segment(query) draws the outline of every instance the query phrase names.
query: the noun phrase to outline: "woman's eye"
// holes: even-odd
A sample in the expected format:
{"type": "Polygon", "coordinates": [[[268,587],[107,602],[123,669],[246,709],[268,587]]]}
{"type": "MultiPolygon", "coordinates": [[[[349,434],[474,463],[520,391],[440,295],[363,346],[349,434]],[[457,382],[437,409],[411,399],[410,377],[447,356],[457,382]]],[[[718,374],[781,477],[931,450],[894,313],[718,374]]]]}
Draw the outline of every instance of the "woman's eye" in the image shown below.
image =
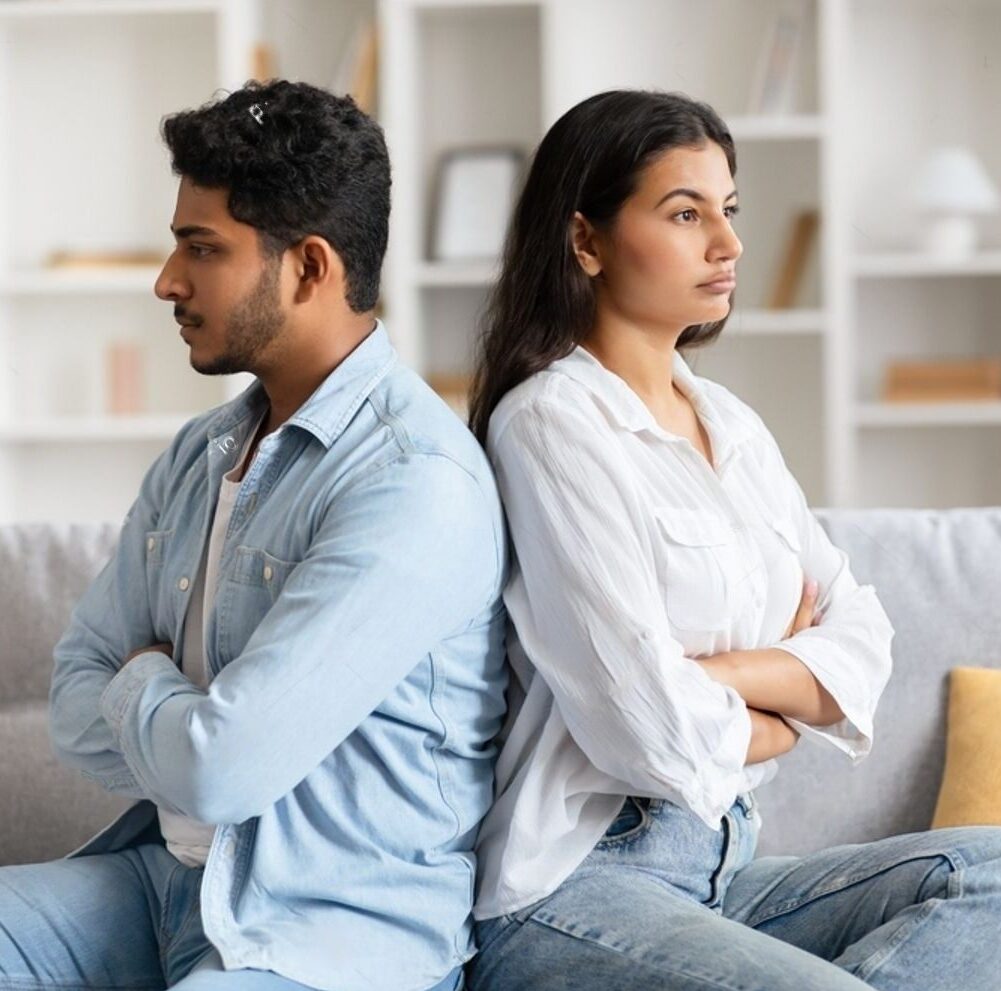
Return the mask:
{"type": "Polygon", "coordinates": [[[731,219],[737,215],[740,211],[740,207],[736,205],[726,207],[724,211],[731,219]]]}
{"type": "Polygon", "coordinates": [[[694,218],[696,212],[692,209],[688,209],[681,211],[674,216],[677,218],[681,218],[686,220],[694,218]]]}

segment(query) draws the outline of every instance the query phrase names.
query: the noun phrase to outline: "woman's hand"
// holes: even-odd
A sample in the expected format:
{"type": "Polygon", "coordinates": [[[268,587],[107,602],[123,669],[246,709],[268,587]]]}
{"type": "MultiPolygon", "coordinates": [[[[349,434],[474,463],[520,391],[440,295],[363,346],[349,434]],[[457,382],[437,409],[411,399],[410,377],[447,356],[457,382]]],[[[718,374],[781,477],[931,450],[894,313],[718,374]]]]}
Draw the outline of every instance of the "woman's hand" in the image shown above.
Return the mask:
{"type": "Polygon", "coordinates": [[[799,632],[812,626],[819,625],[820,619],[815,612],[818,590],[817,582],[812,578],[805,581],[798,609],[789,627],[781,639],[787,639],[799,632]]]}

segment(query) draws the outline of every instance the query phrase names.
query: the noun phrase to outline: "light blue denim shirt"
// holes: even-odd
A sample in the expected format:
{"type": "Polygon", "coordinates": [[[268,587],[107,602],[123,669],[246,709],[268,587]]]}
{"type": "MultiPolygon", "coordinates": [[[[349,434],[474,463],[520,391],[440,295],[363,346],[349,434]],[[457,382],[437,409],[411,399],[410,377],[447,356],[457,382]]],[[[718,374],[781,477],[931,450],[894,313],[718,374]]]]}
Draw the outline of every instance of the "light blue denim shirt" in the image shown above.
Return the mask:
{"type": "Polygon", "coordinates": [[[204,622],[208,690],[197,687],[178,670],[183,623],[224,473],[230,470],[268,399],[257,381],[234,401],[189,421],[149,470],[123,527],[115,554],[81,599],[57,648],[50,702],[52,740],[59,757],[114,793],[143,799],[73,856],[116,850],[157,836],[156,806],[217,826],[201,884],[204,929],[228,968],[262,968],[329,991],[424,991],[473,954],[471,923],[477,827],[492,799],[495,736],[503,718],[506,681],[501,597],[507,566],[502,510],[487,460],[472,435],[418,376],[401,365],[380,324],[281,428],[265,438],[240,488],[224,541],[215,606],[204,622]],[[175,644],[175,658],[149,650],[122,666],[130,651],[162,641],[175,644]]]}

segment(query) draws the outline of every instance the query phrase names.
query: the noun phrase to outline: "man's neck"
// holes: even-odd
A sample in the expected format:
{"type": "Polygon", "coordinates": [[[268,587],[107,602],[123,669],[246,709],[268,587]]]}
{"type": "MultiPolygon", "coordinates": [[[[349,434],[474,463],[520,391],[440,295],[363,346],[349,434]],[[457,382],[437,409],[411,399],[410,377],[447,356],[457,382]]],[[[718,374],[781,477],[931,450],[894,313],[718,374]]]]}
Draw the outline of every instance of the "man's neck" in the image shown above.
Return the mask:
{"type": "Polygon", "coordinates": [[[301,347],[287,349],[269,367],[255,371],[269,399],[269,408],[262,436],[269,434],[278,428],[298,410],[323,382],[375,329],[376,323],[371,314],[360,314],[346,325],[342,323],[335,329],[328,329],[313,334],[303,342],[301,347]]]}

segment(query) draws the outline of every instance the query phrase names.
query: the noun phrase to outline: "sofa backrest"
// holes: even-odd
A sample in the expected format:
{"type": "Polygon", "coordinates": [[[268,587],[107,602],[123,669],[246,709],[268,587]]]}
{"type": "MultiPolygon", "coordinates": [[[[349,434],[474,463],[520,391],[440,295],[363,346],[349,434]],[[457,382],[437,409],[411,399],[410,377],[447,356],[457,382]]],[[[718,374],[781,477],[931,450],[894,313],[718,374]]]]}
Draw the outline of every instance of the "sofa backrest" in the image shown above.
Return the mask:
{"type": "Polygon", "coordinates": [[[0,525],[0,705],[30,700],[47,700],[52,668],[52,650],[66,628],[72,609],[88,584],[110,557],[119,533],[119,526],[114,524],[38,524],[0,525]]]}
{"type": "MultiPolygon", "coordinates": [[[[764,820],[759,853],[803,853],[841,843],[866,841],[898,833],[929,828],[943,766],[948,672],[954,666],[1001,666],[1001,508],[942,510],[817,510],[817,515],[834,543],[846,551],[858,582],[873,584],[896,630],[893,646],[894,671],[877,714],[872,755],[856,767],[832,748],[806,740],[780,761],[779,776],[758,791],[764,820]]],[[[0,525],[0,705],[47,698],[53,649],[81,592],[109,558],[118,535],[117,524],[57,525],[0,525]]]]}
{"type": "Polygon", "coordinates": [[[843,843],[860,842],[930,828],[944,761],[949,669],[960,666],[1001,668],[1001,508],[945,510],[819,510],[816,514],[834,543],[847,553],[853,574],[860,583],[873,585],[896,631],[892,647],[894,670],[877,712],[871,755],[854,768],[846,757],[825,745],[805,740],[780,761],[778,777],[757,791],[764,820],[758,853],[804,853],[843,843]]]}

